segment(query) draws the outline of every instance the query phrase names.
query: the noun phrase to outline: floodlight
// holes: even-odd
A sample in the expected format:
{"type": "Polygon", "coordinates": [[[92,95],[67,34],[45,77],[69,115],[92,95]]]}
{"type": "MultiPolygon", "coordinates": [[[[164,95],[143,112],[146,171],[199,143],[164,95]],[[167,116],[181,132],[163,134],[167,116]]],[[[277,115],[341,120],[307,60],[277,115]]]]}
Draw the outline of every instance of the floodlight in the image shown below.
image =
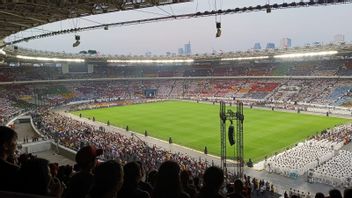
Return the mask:
{"type": "Polygon", "coordinates": [[[216,35],[216,39],[217,38],[221,36],[221,29],[217,29],[216,35]]]}
{"type": "Polygon", "coordinates": [[[73,47],[76,47],[80,45],[80,35],[75,35],[75,40],[76,40],[74,44],[73,42],[73,47]]]}
{"type": "Polygon", "coordinates": [[[275,58],[301,58],[306,57],[321,56],[334,55],[338,53],[338,51],[322,51],[318,52],[310,52],[300,53],[284,54],[272,56],[275,58]]]}
{"type": "Polygon", "coordinates": [[[73,43],[73,47],[76,47],[80,45],[80,41],[75,41],[77,42],[73,43]]]}
{"type": "Polygon", "coordinates": [[[85,62],[85,60],[83,59],[74,59],[66,58],[68,59],[62,58],[58,58],[42,57],[35,57],[29,56],[17,55],[16,58],[20,59],[31,60],[42,61],[46,61],[63,62],[76,62],[80,63],[81,62],[85,62]]]}
{"type": "Polygon", "coordinates": [[[221,29],[221,22],[216,22],[216,26],[217,30],[216,34],[216,38],[220,37],[222,32],[221,29]]]}
{"type": "Polygon", "coordinates": [[[175,59],[153,60],[143,59],[145,60],[107,60],[108,63],[143,63],[141,64],[150,63],[157,63],[161,64],[174,63],[191,63],[195,61],[192,59],[175,59]]]}

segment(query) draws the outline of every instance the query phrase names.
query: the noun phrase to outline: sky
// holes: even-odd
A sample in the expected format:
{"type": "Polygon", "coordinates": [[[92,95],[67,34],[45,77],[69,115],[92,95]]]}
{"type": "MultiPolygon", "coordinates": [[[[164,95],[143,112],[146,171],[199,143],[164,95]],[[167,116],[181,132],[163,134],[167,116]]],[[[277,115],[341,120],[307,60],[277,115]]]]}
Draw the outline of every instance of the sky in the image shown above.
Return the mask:
{"type": "MultiPolygon", "coordinates": [[[[255,42],[259,42],[263,48],[269,42],[273,42],[278,46],[281,38],[292,38],[292,46],[303,46],[308,43],[319,42],[325,44],[333,42],[335,34],[344,34],[346,42],[352,42],[352,27],[350,23],[352,16],[352,4],[273,10],[270,14],[264,11],[218,16],[216,21],[221,21],[222,27],[222,37],[216,38],[215,16],[141,24],[131,26],[111,27],[107,30],[102,29],[76,33],[81,36],[81,43],[78,47],[72,48],[75,34],[68,34],[28,41],[18,44],[18,46],[32,49],[62,52],[77,53],[83,50],[97,50],[100,54],[113,55],[143,55],[148,51],[155,55],[164,55],[168,52],[174,53],[190,41],[192,46],[192,54],[199,54],[217,52],[243,51],[253,48],[255,42]]],[[[118,12],[66,20],[45,25],[10,36],[6,41],[51,31],[103,24],[164,16],[172,14],[176,15],[216,9],[233,9],[237,7],[263,5],[269,2],[262,0],[192,0],[194,2],[148,8],[139,10],[122,11],[118,12]]],[[[282,0],[271,0],[269,4],[288,2],[293,2],[282,0]]]]}

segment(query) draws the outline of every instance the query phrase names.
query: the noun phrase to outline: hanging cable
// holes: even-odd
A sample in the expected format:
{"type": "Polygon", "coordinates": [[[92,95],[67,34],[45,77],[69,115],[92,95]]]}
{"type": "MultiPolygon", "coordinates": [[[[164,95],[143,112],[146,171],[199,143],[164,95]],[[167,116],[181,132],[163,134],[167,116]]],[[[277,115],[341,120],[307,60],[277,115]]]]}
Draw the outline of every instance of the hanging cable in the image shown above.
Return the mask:
{"type": "Polygon", "coordinates": [[[172,14],[163,9],[158,6],[156,6],[157,8],[166,13],[170,16],[172,16],[172,14]]]}
{"type": "MultiPolygon", "coordinates": [[[[218,15],[216,12],[215,17],[216,31],[216,38],[220,37],[222,32],[221,29],[221,15],[220,15],[218,20],[218,15]]],[[[215,0],[215,6],[214,4],[215,10],[216,11],[217,11],[217,0],[215,0]]]]}
{"type": "Polygon", "coordinates": [[[104,23],[100,23],[100,22],[89,19],[85,18],[81,18],[79,19],[83,20],[97,24],[101,25],[102,24],[104,23]]]}
{"type": "Polygon", "coordinates": [[[155,15],[164,16],[169,16],[161,13],[160,13],[149,11],[134,9],[132,10],[130,11],[133,11],[143,13],[151,14],[155,15]]]}
{"type": "Polygon", "coordinates": [[[196,8],[195,12],[198,12],[198,2],[199,4],[198,0],[197,0],[196,4],[196,8]]]}
{"type": "Polygon", "coordinates": [[[175,14],[171,5],[169,5],[172,15],[176,15],[175,14]]]}

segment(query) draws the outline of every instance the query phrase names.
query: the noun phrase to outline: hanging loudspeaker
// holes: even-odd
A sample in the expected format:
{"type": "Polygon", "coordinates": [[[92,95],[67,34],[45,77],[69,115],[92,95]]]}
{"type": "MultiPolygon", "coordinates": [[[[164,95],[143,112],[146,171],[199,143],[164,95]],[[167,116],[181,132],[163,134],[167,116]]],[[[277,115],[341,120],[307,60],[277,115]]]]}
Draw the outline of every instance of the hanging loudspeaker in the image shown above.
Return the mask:
{"type": "Polygon", "coordinates": [[[231,146],[235,144],[234,137],[234,126],[232,125],[230,125],[228,129],[228,136],[229,142],[231,146]]]}

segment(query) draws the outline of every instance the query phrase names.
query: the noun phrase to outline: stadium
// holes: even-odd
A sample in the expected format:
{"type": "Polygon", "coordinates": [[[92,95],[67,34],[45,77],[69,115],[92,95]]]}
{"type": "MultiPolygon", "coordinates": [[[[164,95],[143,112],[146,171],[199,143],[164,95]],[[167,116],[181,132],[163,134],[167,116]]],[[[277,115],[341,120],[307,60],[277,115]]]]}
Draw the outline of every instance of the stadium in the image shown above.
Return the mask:
{"type": "MultiPolygon", "coordinates": [[[[161,177],[151,175],[152,171],[161,173],[164,162],[176,162],[182,178],[183,171],[189,177],[182,187],[185,197],[205,197],[202,193],[207,186],[205,173],[215,167],[222,171],[222,184],[217,187],[217,193],[223,197],[313,197],[320,192],[331,197],[331,188],[350,196],[352,185],[352,123],[352,44],[347,42],[309,45],[298,47],[201,54],[154,56],[97,54],[95,50],[77,53],[54,52],[27,48],[16,45],[24,41],[69,33],[62,31],[22,38],[5,44],[0,52],[0,99],[0,123],[17,132],[17,152],[6,161],[19,165],[19,182],[14,189],[5,188],[4,182],[0,183],[0,195],[6,197],[35,197],[53,195],[60,197],[76,197],[73,177],[83,171],[73,166],[81,163],[78,159],[82,148],[94,148],[94,160],[98,158],[98,164],[91,168],[92,186],[85,187],[85,195],[103,197],[103,192],[94,195],[98,181],[99,167],[114,162],[125,171],[124,181],[129,180],[128,166],[138,165],[138,190],[143,192],[146,197],[157,197],[161,177]],[[23,179],[26,165],[42,158],[46,159],[46,166],[50,165],[51,178],[62,184],[61,194],[39,193],[35,191],[34,172],[30,179],[23,179]],[[196,184],[196,179],[204,177],[204,185],[196,184]],[[242,182],[241,192],[235,187],[238,181],[242,182]],[[149,188],[143,187],[141,183],[148,184],[149,188]],[[11,162],[11,157],[19,159],[11,162]]],[[[2,37],[23,30],[17,25],[26,21],[12,21],[10,26],[0,31],[2,37]]],[[[126,191],[126,182],[119,181],[121,185],[112,197],[133,197],[132,193],[126,191]]],[[[306,4],[274,4],[269,8],[276,9],[298,6],[318,5],[320,1],[310,1],[306,4]]],[[[156,5],[141,1],[139,6],[126,2],[124,10],[132,10],[156,5]]],[[[235,8],[233,12],[250,12],[256,9],[268,11],[268,7],[253,7],[235,8]]],[[[171,191],[159,197],[173,197],[176,192],[171,191]]],[[[180,3],[188,1],[160,1],[166,4],[180,3]]],[[[113,171],[103,177],[103,182],[108,181],[113,171]]],[[[5,151],[5,141],[1,139],[1,152],[5,151]]],[[[65,20],[67,16],[59,16],[55,21],[65,20]]],[[[322,4],[350,3],[333,1],[322,4]]],[[[198,12],[197,16],[215,13],[198,12]]],[[[103,13],[119,11],[115,9],[108,9],[103,13]]],[[[6,170],[4,165],[0,165],[0,172],[6,170]]],[[[95,14],[102,14],[96,7],[95,14]]],[[[75,37],[77,46],[80,39],[75,37]]],[[[6,133],[2,127],[0,133],[6,133]]]]}

